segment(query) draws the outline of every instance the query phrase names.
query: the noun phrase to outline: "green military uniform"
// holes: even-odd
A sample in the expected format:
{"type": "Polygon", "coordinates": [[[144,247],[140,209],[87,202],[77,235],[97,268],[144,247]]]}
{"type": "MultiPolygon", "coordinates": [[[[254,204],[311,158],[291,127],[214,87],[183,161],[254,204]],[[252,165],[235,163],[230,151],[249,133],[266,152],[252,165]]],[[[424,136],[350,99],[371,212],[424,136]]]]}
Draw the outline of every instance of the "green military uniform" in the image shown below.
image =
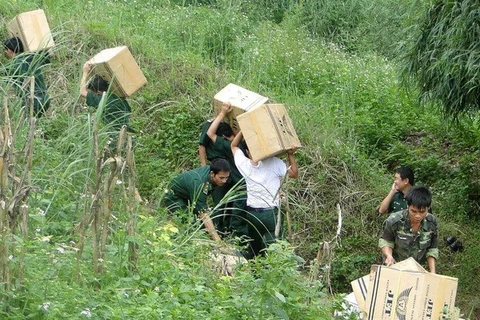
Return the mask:
{"type": "Polygon", "coordinates": [[[228,161],[231,169],[229,182],[231,181],[230,185],[234,185],[243,178],[235,165],[232,152],[231,151],[231,141],[222,137],[218,136],[215,142],[212,141],[207,134],[207,132],[211,124],[211,121],[207,121],[202,124],[201,128],[201,132],[199,140],[199,145],[203,145],[206,150],[207,159],[211,161],[217,158],[222,158],[228,161]]]}
{"type": "Polygon", "coordinates": [[[30,108],[31,93],[29,77],[34,76],[34,94],[33,101],[34,115],[40,117],[50,106],[50,100],[42,71],[42,67],[50,62],[48,52],[42,51],[35,54],[20,54],[15,56],[11,64],[6,67],[7,74],[13,78],[17,93],[24,101],[26,106],[30,108]]]}
{"type": "Polygon", "coordinates": [[[404,196],[403,192],[399,191],[397,191],[393,196],[391,201],[390,202],[387,212],[390,213],[399,211],[407,209],[407,203],[404,197],[404,196]]]}
{"type": "MultiPolygon", "coordinates": [[[[229,178],[226,184],[221,187],[216,188],[212,195],[213,201],[215,205],[220,203],[229,190],[240,181],[242,181],[239,185],[239,189],[244,190],[243,178],[236,166],[234,162],[233,155],[231,151],[231,141],[219,136],[217,136],[214,143],[207,134],[207,132],[211,124],[211,121],[205,121],[201,126],[201,132],[199,140],[199,145],[203,145],[206,150],[206,155],[209,162],[217,158],[222,158],[228,161],[231,169],[229,178]]],[[[246,202],[246,196],[241,199],[236,199],[232,204],[227,206],[230,210],[220,217],[223,219],[212,217],[213,221],[220,232],[224,232],[231,228],[237,236],[246,235],[247,226],[244,218],[237,219],[231,216],[237,214],[242,215],[246,202]],[[230,217],[231,217],[235,220],[231,221],[230,217]]],[[[222,214],[219,210],[217,213],[222,214]]]]}
{"type": "Polygon", "coordinates": [[[173,179],[169,184],[169,188],[166,192],[163,203],[172,214],[178,210],[186,210],[189,206],[193,207],[193,213],[197,215],[207,210],[207,198],[212,192],[215,189],[210,180],[210,166],[203,166],[192,170],[184,172],[173,179]]]}
{"type": "Polygon", "coordinates": [[[393,213],[384,221],[383,228],[383,232],[379,240],[379,247],[382,248],[386,246],[392,248],[393,257],[397,262],[412,257],[419,263],[425,263],[427,257],[432,257],[438,259],[439,255],[438,244],[438,225],[436,217],[430,213],[424,218],[417,233],[412,230],[408,212],[408,209],[393,213]]]}
{"type": "MultiPolygon", "coordinates": [[[[119,97],[112,93],[104,93],[106,96],[106,100],[104,110],[102,114],[102,121],[110,128],[114,131],[119,131],[123,125],[127,125],[127,132],[134,132],[129,123],[129,117],[131,112],[131,108],[126,100],[119,97]]],[[[102,94],[98,94],[88,91],[86,98],[87,105],[97,108],[100,104],[103,96],[102,94]]]]}

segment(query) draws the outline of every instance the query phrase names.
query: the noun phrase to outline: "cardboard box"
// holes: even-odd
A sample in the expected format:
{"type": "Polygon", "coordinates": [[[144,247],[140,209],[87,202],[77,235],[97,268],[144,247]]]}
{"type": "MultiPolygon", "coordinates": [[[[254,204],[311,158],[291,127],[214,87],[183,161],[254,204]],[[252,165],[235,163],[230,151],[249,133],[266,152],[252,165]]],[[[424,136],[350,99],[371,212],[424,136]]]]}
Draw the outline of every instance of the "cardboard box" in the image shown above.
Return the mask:
{"type": "Polygon", "coordinates": [[[147,81],[138,65],[129,50],[127,46],[118,46],[120,47],[111,48],[103,50],[88,61],[93,67],[92,71],[93,73],[102,77],[110,83],[110,90],[119,97],[128,97],[140,88],[147,83],[147,81]]]}
{"type": "Polygon", "coordinates": [[[44,11],[42,9],[22,13],[18,15],[7,24],[8,33],[12,37],[16,36],[21,39],[25,52],[33,52],[53,47],[55,45],[44,11]]]}
{"type": "MultiPolygon", "coordinates": [[[[375,272],[379,265],[373,265],[372,268],[371,273],[363,277],[357,279],[351,282],[352,289],[356,300],[360,310],[366,313],[366,303],[368,288],[370,280],[371,275],[375,272]]],[[[389,267],[398,270],[404,270],[421,272],[428,273],[414,258],[409,258],[395,264],[389,267]]]]}
{"type": "Polygon", "coordinates": [[[389,267],[397,270],[414,271],[422,272],[427,273],[428,271],[423,268],[414,258],[410,257],[409,258],[394,264],[389,267]]]}
{"type": "Polygon", "coordinates": [[[429,273],[414,271],[398,270],[382,266],[378,266],[377,270],[371,275],[369,283],[366,304],[367,319],[372,320],[403,319],[407,320],[430,319],[441,319],[446,318],[446,310],[450,310],[454,313],[454,307],[458,282],[459,279],[429,273]]]}
{"type": "Polygon", "coordinates": [[[367,297],[369,281],[370,281],[370,275],[366,275],[351,282],[351,284],[355,298],[359,307],[360,311],[364,311],[366,310],[366,306],[365,305],[367,297]]]}
{"type": "Polygon", "coordinates": [[[234,131],[237,132],[239,128],[236,118],[239,115],[252,110],[262,105],[268,101],[268,98],[246,89],[240,86],[230,83],[215,95],[213,103],[214,105],[214,112],[216,116],[220,113],[222,104],[229,101],[234,109],[228,114],[228,118],[227,120],[234,131]]]}
{"type": "Polygon", "coordinates": [[[237,119],[244,138],[247,144],[253,161],[258,161],[273,156],[277,155],[293,148],[300,148],[301,145],[292,123],[283,104],[265,104],[248,112],[238,115],[237,119]]]}

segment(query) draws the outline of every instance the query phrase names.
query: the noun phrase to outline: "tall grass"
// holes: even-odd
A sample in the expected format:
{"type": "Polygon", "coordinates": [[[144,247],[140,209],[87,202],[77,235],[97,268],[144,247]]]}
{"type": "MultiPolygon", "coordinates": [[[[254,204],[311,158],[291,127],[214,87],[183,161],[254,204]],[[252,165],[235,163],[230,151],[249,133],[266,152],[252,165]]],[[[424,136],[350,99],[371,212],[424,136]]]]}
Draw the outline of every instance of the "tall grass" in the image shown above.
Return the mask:
{"type": "MultiPolygon", "coordinates": [[[[420,107],[408,91],[400,87],[395,63],[363,48],[370,45],[374,48],[388,42],[388,55],[397,38],[387,29],[377,38],[362,37],[362,30],[379,28],[376,20],[368,21],[366,13],[376,12],[372,4],[353,12],[346,6],[337,7],[321,2],[329,10],[313,11],[308,9],[314,2],[295,3],[262,1],[263,11],[250,2],[218,1],[206,4],[199,1],[158,2],[145,0],[136,2],[51,0],[22,2],[11,0],[0,8],[3,20],[21,11],[43,5],[58,41],[56,59],[46,72],[53,101],[49,115],[37,123],[46,139],[36,139],[31,181],[41,189],[30,200],[30,207],[45,211],[29,212],[32,220],[26,258],[26,292],[7,291],[2,316],[13,319],[25,316],[49,318],[75,317],[90,313],[101,318],[223,318],[241,316],[248,318],[329,318],[329,305],[322,302],[325,290],[320,282],[307,283],[291,258],[292,250],[312,263],[322,242],[331,240],[336,231],[338,203],[345,217],[339,245],[334,251],[330,275],[334,292],[350,292],[349,281],[368,272],[371,264],[381,262],[376,243],[382,220],[376,216],[375,209],[390,188],[393,168],[398,165],[414,164],[419,182],[431,187],[434,192],[434,211],[441,219],[441,235],[456,234],[465,239],[467,252],[455,255],[442,246],[438,272],[460,278],[459,297],[466,309],[473,305],[466,299],[479,287],[475,279],[476,266],[469,260],[478,250],[478,228],[470,222],[477,216],[478,172],[478,123],[474,120],[464,127],[447,126],[434,104],[420,107]],[[229,82],[234,82],[286,105],[304,147],[295,154],[300,166],[300,178],[284,184],[292,225],[291,248],[284,244],[273,247],[268,259],[239,270],[233,279],[214,275],[205,257],[210,248],[198,226],[185,226],[169,220],[164,210],[156,205],[167,182],[179,172],[199,165],[197,150],[198,124],[212,116],[211,101],[214,94],[229,82]],[[92,263],[95,248],[86,241],[81,258],[77,259],[78,239],[75,228],[91,202],[96,160],[92,153],[94,116],[79,99],[78,86],[82,63],[103,48],[127,44],[148,79],[148,84],[128,99],[133,108],[132,124],[139,132],[133,141],[140,194],[149,202],[141,206],[132,205],[123,196],[124,188],[117,185],[112,193],[112,218],[106,226],[110,237],[105,244],[101,276],[95,275],[92,263]],[[331,25],[335,32],[321,40],[304,18],[312,16],[320,23],[333,20],[347,25],[331,25]],[[136,216],[137,234],[128,233],[124,227],[130,214],[136,216]],[[138,253],[137,269],[130,268],[128,245],[138,253]],[[363,28],[356,30],[355,21],[363,28]]],[[[100,134],[99,145],[104,145],[108,135],[100,134]]],[[[390,2],[382,1],[380,7],[383,11],[390,2]]]]}

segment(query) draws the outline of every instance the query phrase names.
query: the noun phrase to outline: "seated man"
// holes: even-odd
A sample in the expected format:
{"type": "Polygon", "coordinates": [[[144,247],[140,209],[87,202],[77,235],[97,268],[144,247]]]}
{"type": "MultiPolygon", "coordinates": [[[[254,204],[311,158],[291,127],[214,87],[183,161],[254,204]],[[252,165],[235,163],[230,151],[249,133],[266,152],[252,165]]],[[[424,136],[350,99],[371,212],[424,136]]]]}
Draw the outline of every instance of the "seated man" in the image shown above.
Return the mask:
{"type": "Polygon", "coordinates": [[[27,109],[33,104],[33,112],[35,117],[41,117],[50,106],[50,100],[42,71],[42,67],[50,62],[48,51],[40,51],[36,53],[24,53],[24,47],[21,41],[18,37],[13,37],[3,42],[7,57],[13,60],[12,63],[6,66],[6,75],[12,77],[15,85],[18,96],[22,98],[27,109]],[[33,97],[31,94],[30,79],[33,75],[34,80],[33,97]]]}
{"type": "Polygon", "coordinates": [[[298,175],[298,167],[293,154],[295,150],[287,151],[288,165],[280,159],[276,157],[272,157],[259,161],[252,161],[249,150],[247,149],[248,158],[238,146],[243,137],[240,131],[231,143],[231,146],[237,168],[245,179],[247,191],[247,204],[245,217],[248,222],[248,236],[252,239],[251,246],[253,255],[259,255],[270,244],[274,242],[276,238],[275,231],[280,201],[280,195],[279,193],[283,177],[288,174],[289,178],[296,178],[298,175]]]}
{"type": "Polygon", "coordinates": [[[126,99],[118,97],[118,96],[108,91],[109,87],[109,83],[102,78],[96,75],[87,84],[87,78],[92,67],[86,62],[83,67],[83,73],[80,85],[80,93],[82,97],[86,98],[87,105],[98,108],[105,94],[105,106],[102,115],[102,120],[111,132],[118,132],[124,124],[126,127],[128,132],[134,133],[135,131],[130,127],[129,120],[131,109],[126,99]]]}
{"type": "Polygon", "coordinates": [[[406,194],[413,185],[414,187],[414,174],[412,169],[408,167],[400,167],[395,171],[394,182],[388,195],[384,199],[381,203],[378,209],[378,214],[390,213],[406,209],[407,205],[405,198],[406,194]]]}
{"type": "Polygon", "coordinates": [[[163,204],[172,214],[180,210],[187,210],[191,207],[195,216],[201,219],[207,231],[214,240],[221,240],[213,224],[208,211],[207,198],[213,192],[215,188],[223,186],[228,180],[230,172],[230,167],[227,161],[219,158],[212,161],[210,165],[204,166],[188,171],[182,173],[173,179],[170,183],[163,200],[163,204]]]}
{"type": "Polygon", "coordinates": [[[388,266],[411,257],[421,264],[427,262],[431,274],[436,272],[435,265],[439,255],[438,244],[438,225],[436,217],[428,211],[431,204],[431,193],[426,187],[420,186],[416,186],[411,188],[406,197],[408,209],[392,213],[383,223],[383,232],[379,240],[379,246],[385,259],[384,263],[388,266]]]}

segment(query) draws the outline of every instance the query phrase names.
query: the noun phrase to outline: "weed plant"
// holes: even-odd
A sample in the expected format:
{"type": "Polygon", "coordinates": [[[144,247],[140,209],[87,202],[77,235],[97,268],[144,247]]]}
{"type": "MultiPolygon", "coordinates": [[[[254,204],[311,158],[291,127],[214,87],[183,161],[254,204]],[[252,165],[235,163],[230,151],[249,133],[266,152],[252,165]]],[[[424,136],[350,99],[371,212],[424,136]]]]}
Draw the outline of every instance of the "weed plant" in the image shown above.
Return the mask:
{"type": "MultiPolygon", "coordinates": [[[[325,284],[328,268],[334,293],[350,293],[349,281],[369,272],[371,264],[382,262],[376,245],[383,218],[377,216],[375,210],[391,186],[394,167],[412,164],[419,184],[429,185],[434,195],[433,211],[440,218],[440,237],[453,234],[465,241],[465,251],[453,254],[442,242],[438,273],[459,277],[458,301],[462,311],[469,312],[472,319],[478,304],[479,209],[478,149],[479,127],[477,118],[464,119],[459,126],[446,122],[435,104],[419,106],[410,88],[400,86],[393,48],[398,40],[395,28],[410,22],[413,3],[395,3],[390,9],[399,11],[387,29],[389,1],[370,3],[346,1],[336,7],[325,2],[222,1],[77,1],[69,0],[9,1],[0,5],[0,17],[4,23],[19,12],[42,7],[46,12],[57,43],[54,61],[46,72],[53,105],[47,116],[38,120],[39,134],[35,140],[32,178],[39,191],[30,198],[29,238],[25,243],[25,279],[22,286],[2,293],[1,317],[7,319],[39,318],[48,319],[93,317],[113,319],[127,318],[196,319],[331,319],[331,299],[327,298],[325,284]],[[287,234],[290,245],[283,242],[271,247],[268,257],[239,268],[233,278],[215,275],[207,257],[212,247],[198,226],[183,225],[172,219],[157,205],[167,183],[176,174],[199,165],[197,143],[200,122],[212,117],[211,102],[213,95],[231,81],[286,105],[303,145],[296,155],[300,168],[299,179],[286,181],[283,190],[288,201],[281,209],[290,216],[291,234],[287,234]],[[145,202],[135,207],[137,234],[133,236],[126,232],[129,200],[124,197],[126,178],[114,188],[109,233],[101,275],[95,273],[93,267],[93,248],[88,241],[79,257],[77,227],[82,215],[90,207],[96,162],[92,154],[94,113],[79,99],[78,86],[83,62],[102,49],[127,44],[148,79],[148,84],[128,99],[133,109],[132,124],[139,132],[135,137],[135,154],[138,173],[138,187],[145,202]],[[343,226],[338,243],[332,250],[332,265],[320,265],[319,277],[310,281],[297,268],[292,256],[293,252],[307,259],[307,268],[312,268],[320,245],[334,238],[338,222],[337,203],[342,210],[343,226]],[[128,242],[138,244],[139,253],[135,271],[128,257],[128,242]],[[378,19],[370,18],[378,12],[378,19]]],[[[108,134],[100,133],[100,145],[105,146],[108,134]]],[[[13,269],[18,261],[14,255],[9,262],[13,269]]],[[[15,99],[8,88],[7,98],[15,99]]],[[[93,236],[88,229],[87,241],[93,236]]]]}

